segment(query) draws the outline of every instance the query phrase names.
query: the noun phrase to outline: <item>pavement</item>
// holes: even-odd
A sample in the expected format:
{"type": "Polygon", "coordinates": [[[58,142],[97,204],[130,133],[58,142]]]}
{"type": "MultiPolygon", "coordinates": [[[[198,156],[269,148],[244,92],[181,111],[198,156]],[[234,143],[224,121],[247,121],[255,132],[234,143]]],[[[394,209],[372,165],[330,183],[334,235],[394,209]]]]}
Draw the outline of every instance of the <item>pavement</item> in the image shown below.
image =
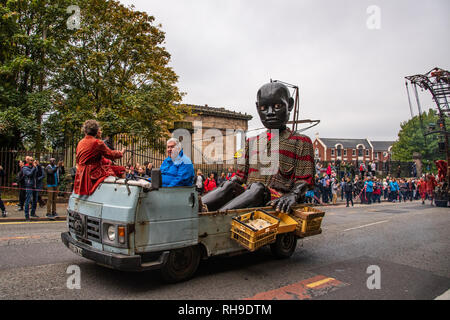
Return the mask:
{"type": "MultiPolygon", "coordinates": [[[[36,211],[37,218],[30,217],[31,221],[62,221],[66,220],[67,216],[66,211],[67,213],[67,208],[68,202],[60,202],[62,203],[57,203],[56,208],[56,212],[58,216],[52,219],[46,217],[47,209],[46,205],[40,207],[38,203],[36,211]]],[[[25,215],[24,211],[18,211],[19,207],[17,205],[17,200],[3,200],[7,213],[7,217],[3,218],[0,213],[0,223],[15,222],[21,222],[25,221],[25,215]]]]}

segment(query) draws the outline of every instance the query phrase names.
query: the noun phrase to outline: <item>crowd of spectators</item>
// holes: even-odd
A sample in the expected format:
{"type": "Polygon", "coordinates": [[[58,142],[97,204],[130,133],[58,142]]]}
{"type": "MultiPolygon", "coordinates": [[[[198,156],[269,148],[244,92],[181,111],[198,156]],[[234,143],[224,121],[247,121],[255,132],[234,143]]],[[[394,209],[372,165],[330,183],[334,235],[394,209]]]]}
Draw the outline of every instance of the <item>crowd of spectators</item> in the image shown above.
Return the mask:
{"type": "Polygon", "coordinates": [[[419,178],[399,178],[388,176],[381,178],[375,176],[376,168],[372,162],[366,167],[363,162],[357,171],[353,169],[338,171],[336,167],[331,164],[327,166],[326,170],[322,169],[320,164],[316,164],[315,188],[306,194],[306,202],[318,204],[336,204],[339,194],[342,200],[346,199],[346,206],[354,205],[354,201],[360,201],[361,204],[367,204],[380,203],[382,198],[386,201],[395,202],[421,200],[423,205],[429,199],[433,205],[433,191],[437,184],[436,177],[432,174],[426,174],[419,178]]]}

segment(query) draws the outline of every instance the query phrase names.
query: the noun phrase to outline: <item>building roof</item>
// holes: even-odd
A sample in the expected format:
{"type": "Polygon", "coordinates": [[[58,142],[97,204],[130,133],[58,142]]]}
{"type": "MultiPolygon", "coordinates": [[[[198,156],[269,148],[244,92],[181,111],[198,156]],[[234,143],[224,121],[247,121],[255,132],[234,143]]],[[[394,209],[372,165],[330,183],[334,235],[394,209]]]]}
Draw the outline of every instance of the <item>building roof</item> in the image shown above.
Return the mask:
{"type": "Polygon", "coordinates": [[[249,121],[253,118],[252,116],[245,113],[245,114],[238,112],[228,110],[222,107],[221,108],[215,107],[210,107],[207,105],[203,106],[195,105],[185,104],[186,107],[188,107],[192,108],[192,113],[205,115],[216,116],[225,118],[229,118],[245,120],[249,121]]]}
{"type": "Polygon", "coordinates": [[[393,145],[395,141],[372,141],[371,139],[371,144],[373,145],[374,151],[386,151],[393,145]]]}
{"type": "Polygon", "coordinates": [[[324,143],[327,148],[335,148],[337,144],[341,144],[343,147],[343,149],[356,149],[356,147],[360,144],[362,144],[366,149],[370,149],[371,147],[367,139],[347,139],[327,138],[323,138],[319,137],[320,140],[324,143]]]}

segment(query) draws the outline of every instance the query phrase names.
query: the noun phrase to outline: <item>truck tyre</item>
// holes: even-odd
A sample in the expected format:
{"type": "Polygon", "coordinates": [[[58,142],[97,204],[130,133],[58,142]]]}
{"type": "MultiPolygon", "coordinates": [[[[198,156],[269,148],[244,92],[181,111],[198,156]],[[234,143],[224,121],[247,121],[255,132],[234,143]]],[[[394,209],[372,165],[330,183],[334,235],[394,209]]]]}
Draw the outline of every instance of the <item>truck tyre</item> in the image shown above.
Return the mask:
{"type": "Polygon", "coordinates": [[[289,258],[294,252],[296,248],[297,242],[297,238],[295,234],[296,233],[286,233],[282,234],[278,234],[276,238],[276,242],[270,245],[271,251],[274,256],[278,259],[282,259],[289,258]]]}
{"type": "Polygon", "coordinates": [[[166,264],[162,267],[161,272],[162,276],[165,281],[170,283],[174,283],[182,281],[187,280],[193,276],[197,269],[201,258],[200,251],[198,246],[190,246],[192,247],[187,247],[170,251],[166,264]]]}

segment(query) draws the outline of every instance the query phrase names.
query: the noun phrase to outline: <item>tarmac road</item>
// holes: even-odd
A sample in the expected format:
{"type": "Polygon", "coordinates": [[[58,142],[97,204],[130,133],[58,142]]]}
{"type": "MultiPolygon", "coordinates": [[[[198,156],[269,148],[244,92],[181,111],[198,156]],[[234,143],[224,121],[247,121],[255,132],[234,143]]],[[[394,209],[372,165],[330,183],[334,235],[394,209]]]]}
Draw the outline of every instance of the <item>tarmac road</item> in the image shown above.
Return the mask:
{"type": "Polygon", "coordinates": [[[163,300],[216,299],[422,299],[448,298],[450,283],[450,209],[438,208],[415,201],[411,203],[384,203],[367,206],[357,205],[353,208],[346,208],[342,206],[324,207],[326,214],[322,225],[323,233],[300,241],[294,255],[288,260],[274,260],[268,248],[236,257],[218,257],[202,261],[196,276],[190,281],[169,285],[162,282],[157,271],[141,273],[126,273],[105,268],[72,253],[61,242],[60,233],[66,231],[66,221],[12,222],[0,223],[0,299],[94,299],[159,299],[163,300]],[[66,272],[71,265],[79,266],[81,273],[81,289],[68,289],[67,284],[70,275],[66,272]],[[378,268],[380,281],[370,281],[374,268],[378,268]],[[368,289],[368,282],[381,288],[368,289]]]}

